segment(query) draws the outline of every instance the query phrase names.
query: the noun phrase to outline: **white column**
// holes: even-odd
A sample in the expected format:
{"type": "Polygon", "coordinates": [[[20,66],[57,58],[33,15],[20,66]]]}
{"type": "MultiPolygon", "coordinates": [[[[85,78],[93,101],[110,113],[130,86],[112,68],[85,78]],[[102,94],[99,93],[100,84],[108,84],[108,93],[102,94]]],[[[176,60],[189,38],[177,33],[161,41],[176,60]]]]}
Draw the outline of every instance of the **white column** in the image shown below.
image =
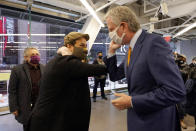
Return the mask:
{"type": "Polygon", "coordinates": [[[89,42],[88,49],[90,52],[91,47],[92,49],[92,45],[93,45],[96,38],[101,28],[100,24],[91,16],[87,19],[87,20],[83,27],[81,31],[81,33],[89,34],[90,37],[89,42]]]}

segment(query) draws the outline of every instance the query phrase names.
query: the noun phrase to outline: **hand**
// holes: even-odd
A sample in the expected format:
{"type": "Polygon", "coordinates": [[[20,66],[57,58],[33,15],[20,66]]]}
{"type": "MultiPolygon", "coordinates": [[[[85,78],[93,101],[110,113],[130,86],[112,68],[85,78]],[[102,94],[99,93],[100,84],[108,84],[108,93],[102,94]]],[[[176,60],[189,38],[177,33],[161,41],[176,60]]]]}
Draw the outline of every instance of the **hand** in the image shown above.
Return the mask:
{"type": "Polygon", "coordinates": [[[19,114],[17,109],[16,111],[12,112],[13,115],[18,116],[19,114]]]}
{"type": "Polygon", "coordinates": [[[85,60],[83,59],[80,61],[83,63],[85,63],[85,60]]]}
{"type": "Polygon", "coordinates": [[[109,48],[109,52],[110,54],[114,54],[116,50],[120,48],[121,46],[121,45],[116,43],[112,41],[111,42],[109,48]]]}
{"type": "Polygon", "coordinates": [[[129,96],[123,93],[116,93],[113,95],[120,97],[111,101],[111,102],[113,105],[114,106],[118,109],[121,110],[127,109],[131,107],[132,107],[131,102],[131,96],[129,96]]]}

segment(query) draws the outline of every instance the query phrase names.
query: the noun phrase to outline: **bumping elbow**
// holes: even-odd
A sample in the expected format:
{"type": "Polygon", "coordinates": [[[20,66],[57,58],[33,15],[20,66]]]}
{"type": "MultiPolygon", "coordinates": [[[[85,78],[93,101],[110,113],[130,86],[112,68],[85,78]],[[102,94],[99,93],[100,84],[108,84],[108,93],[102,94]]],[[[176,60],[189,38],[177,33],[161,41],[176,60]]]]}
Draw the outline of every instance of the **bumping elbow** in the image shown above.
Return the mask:
{"type": "Polygon", "coordinates": [[[117,81],[115,77],[110,76],[110,80],[113,82],[117,81]]]}

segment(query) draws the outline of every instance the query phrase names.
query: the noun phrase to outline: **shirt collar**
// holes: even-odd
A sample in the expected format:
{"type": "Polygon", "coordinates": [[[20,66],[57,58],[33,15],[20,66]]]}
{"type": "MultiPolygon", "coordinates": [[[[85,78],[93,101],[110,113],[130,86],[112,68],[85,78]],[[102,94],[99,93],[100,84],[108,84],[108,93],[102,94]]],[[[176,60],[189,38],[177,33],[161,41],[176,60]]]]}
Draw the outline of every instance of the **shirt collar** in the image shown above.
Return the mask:
{"type": "Polygon", "coordinates": [[[40,65],[39,65],[36,67],[35,67],[31,65],[27,62],[27,64],[29,68],[29,69],[34,70],[39,70],[40,69],[40,65]]]}
{"type": "Polygon", "coordinates": [[[130,42],[130,46],[133,50],[134,48],[134,47],[138,39],[142,32],[142,29],[139,29],[135,34],[131,40],[130,42]]]}

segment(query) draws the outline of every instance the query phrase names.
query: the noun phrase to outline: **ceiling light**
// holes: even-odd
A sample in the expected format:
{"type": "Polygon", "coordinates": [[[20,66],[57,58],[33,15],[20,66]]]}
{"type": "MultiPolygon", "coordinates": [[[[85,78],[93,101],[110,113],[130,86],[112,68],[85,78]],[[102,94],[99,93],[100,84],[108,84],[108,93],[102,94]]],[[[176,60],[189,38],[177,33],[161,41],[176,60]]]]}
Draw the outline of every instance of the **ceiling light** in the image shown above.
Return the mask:
{"type": "MultiPolygon", "coordinates": [[[[65,34],[31,34],[31,36],[65,36],[65,34]]],[[[28,34],[0,34],[0,36],[28,36],[28,34]]]]}
{"type": "Polygon", "coordinates": [[[152,23],[151,22],[150,27],[148,31],[150,33],[154,32],[154,24],[152,23]]]}
{"type": "Polygon", "coordinates": [[[196,27],[196,22],[187,27],[182,30],[173,36],[173,38],[174,38],[181,35],[186,32],[195,27],[196,27]]]}
{"type": "Polygon", "coordinates": [[[168,7],[166,2],[164,1],[162,1],[160,5],[161,7],[161,11],[163,15],[167,15],[168,13],[168,7]]]}
{"type": "Polygon", "coordinates": [[[97,21],[101,26],[102,27],[104,27],[104,24],[103,23],[99,18],[96,13],[93,9],[88,3],[86,0],[80,0],[82,4],[86,7],[89,12],[97,21]]]}
{"type": "MultiPolygon", "coordinates": [[[[62,44],[62,42],[31,42],[31,44],[62,44]]],[[[28,42],[16,42],[12,41],[10,42],[10,41],[6,43],[8,44],[28,44],[28,42]]],[[[0,44],[4,44],[6,42],[0,42],[0,44]]]]}

